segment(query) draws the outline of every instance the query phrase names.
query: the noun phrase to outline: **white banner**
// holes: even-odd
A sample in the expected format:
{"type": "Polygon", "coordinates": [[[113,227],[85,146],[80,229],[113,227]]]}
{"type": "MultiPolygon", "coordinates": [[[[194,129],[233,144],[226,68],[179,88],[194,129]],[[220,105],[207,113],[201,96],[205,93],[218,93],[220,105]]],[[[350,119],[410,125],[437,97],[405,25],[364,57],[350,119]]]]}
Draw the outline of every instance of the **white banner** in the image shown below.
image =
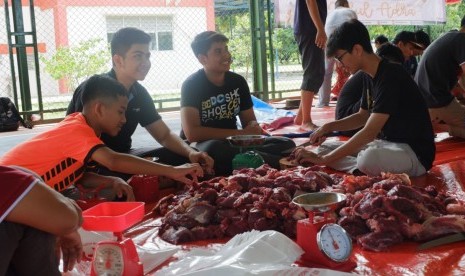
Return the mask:
{"type": "MultiPolygon", "coordinates": [[[[446,23],[445,0],[348,0],[351,8],[355,10],[360,21],[367,25],[426,25],[446,23]]],[[[275,16],[278,26],[292,27],[294,12],[294,6],[295,0],[275,0],[275,16]]],[[[335,0],[328,0],[328,13],[334,9],[335,0]]]]}

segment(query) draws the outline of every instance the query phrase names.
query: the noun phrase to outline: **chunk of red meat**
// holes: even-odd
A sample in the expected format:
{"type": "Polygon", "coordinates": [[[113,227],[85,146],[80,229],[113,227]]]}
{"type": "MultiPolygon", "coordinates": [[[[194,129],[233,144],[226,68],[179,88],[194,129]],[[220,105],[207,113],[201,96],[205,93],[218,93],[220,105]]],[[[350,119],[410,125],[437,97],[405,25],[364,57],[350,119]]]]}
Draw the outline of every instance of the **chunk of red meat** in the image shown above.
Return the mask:
{"type": "Polygon", "coordinates": [[[209,225],[207,226],[198,226],[191,229],[190,230],[193,235],[195,238],[195,240],[204,240],[209,239],[220,238],[224,237],[223,230],[222,232],[219,225],[209,225]]]}
{"type": "Polygon", "coordinates": [[[357,203],[353,208],[354,213],[361,217],[363,219],[367,219],[371,217],[374,213],[383,211],[383,207],[384,197],[379,195],[375,193],[367,193],[360,202],[357,203]]]}
{"type": "Polygon", "coordinates": [[[413,239],[422,241],[432,239],[449,234],[461,232],[465,232],[465,219],[460,216],[448,215],[440,217],[432,217],[425,221],[422,225],[422,231],[413,239]]]}
{"type": "Polygon", "coordinates": [[[184,227],[188,229],[190,229],[198,225],[199,224],[195,219],[188,215],[184,213],[169,212],[165,217],[162,222],[175,227],[184,227]]]}
{"type": "Polygon", "coordinates": [[[233,207],[236,208],[240,207],[241,205],[252,204],[255,200],[255,199],[254,195],[250,192],[246,192],[237,198],[235,202],[233,203],[233,207]]]}
{"type": "Polygon", "coordinates": [[[216,205],[225,208],[233,208],[234,206],[234,202],[243,194],[239,192],[235,192],[226,197],[219,196],[216,201],[216,205]]]}
{"type": "Polygon", "coordinates": [[[390,197],[384,199],[384,208],[387,213],[393,214],[397,217],[402,221],[407,220],[410,222],[417,222],[422,221],[428,217],[429,213],[428,214],[421,211],[414,202],[408,199],[399,197],[390,197]]]}
{"type": "Polygon", "coordinates": [[[164,240],[173,244],[177,244],[194,241],[195,237],[193,233],[188,229],[184,227],[183,227],[176,228],[172,226],[168,228],[159,236],[164,240]]]}
{"type": "Polygon", "coordinates": [[[279,202],[290,202],[292,199],[287,189],[282,187],[278,187],[273,189],[273,194],[271,195],[271,199],[272,199],[279,202]]]}
{"type": "Polygon", "coordinates": [[[215,189],[211,188],[206,188],[201,194],[201,199],[207,201],[211,204],[215,204],[216,200],[218,197],[218,193],[215,189]]]}
{"type": "Polygon", "coordinates": [[[185,215],[186,215],[201,224],[207,224],[211,222],[213,218],[216,213],[216,208],[209,204],[205,202],[201,202],[203,203],[199,203],[192,206],[187,209],[185,215]]]}
{"type": "Polygon", "coordinates": [[[166,214],[170,209],[170,205],[173,203],[174,199],[174,195],[172,194],[169,195],[164,197],[158,201],[158,202],[152,211],[154,215],[160,215],[162,216],[166,214]]]}
{"type": "Polygon", "coordinates": [[[237,234],[243,233],[249,231],[249,226],[247,221],[245,218],[238,216],[234,217],[233,216],[230,220],[230,223],[226,229],[225,232],[226,235],[231,237],[236,235],[237,234]]]}
{"type": "Polygon", "coordinates": [[[362,219],[358,216],[345,216],[341,218],[340,218],[338,222],[338,224],[346,230],[351,237],[355,239],[359,236],[364,234],[369,233],[370,230],[363,219],[362,219]]]}
{"type": "Polygon", "coordinates": [[[399,232],[393,231],[389,232],[372,232],[361,236],[357,238],[357,242],[365,249],[375,251],[377,252],[386,250],[389,247],[402,242],[403,238],[399,232]]]}

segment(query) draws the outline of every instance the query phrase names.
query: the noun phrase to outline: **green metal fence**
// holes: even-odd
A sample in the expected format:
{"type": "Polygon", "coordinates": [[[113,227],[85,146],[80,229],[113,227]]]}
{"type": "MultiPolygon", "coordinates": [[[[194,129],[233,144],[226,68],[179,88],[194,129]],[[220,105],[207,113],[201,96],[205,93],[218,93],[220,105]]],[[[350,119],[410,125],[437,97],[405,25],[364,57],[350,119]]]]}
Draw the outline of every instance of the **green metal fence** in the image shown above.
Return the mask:
{"type": "Polygon", "coordinates": [[[130,1],[108,0],[39,0],[33,1],[5,0],[0,24],[0,36],[6,43],[0,46],[0,96],[13,97],[23,115],[28,116],[35,114],[40,115],[40,123],[64,118],[66,108],[76,86],[90,75],[107,71],[112,67],[108,44],[114,32],[121,28],[130,26],[140,28],[152,36],[152,67],[146,79],[141,82],[150,92],[159,110],[178,110],[181,84],[186,78],[201,67],[190,49],[190,43],[197,33],[207,30],[217,30],[230,38],[229,45],[234,59],[232,70],[244,76],[255,94],[264,99],[279,99],[290,96],[297,96],[301,79],[301,70],[298,52],[290,26],[278,26],[276,18],[279,1],[265,0],[134,0],[130,1]]]}

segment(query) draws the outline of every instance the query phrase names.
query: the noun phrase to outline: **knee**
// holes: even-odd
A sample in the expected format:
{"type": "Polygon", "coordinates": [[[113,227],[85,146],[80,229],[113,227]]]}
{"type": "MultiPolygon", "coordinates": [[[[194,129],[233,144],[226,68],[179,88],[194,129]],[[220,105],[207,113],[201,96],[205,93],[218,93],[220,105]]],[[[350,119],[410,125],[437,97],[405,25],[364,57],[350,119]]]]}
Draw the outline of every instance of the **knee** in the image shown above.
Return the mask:
{"type": "Polygon", "coordinates": [[[379,164],[382,164],[381,159],[381,153],[378,149],[374,148],[369,148],[359,153],[358,157],[357,158],[357,168],[362,172],[367,175],[380,175],[383,170],[382,166],[379,164]]]}

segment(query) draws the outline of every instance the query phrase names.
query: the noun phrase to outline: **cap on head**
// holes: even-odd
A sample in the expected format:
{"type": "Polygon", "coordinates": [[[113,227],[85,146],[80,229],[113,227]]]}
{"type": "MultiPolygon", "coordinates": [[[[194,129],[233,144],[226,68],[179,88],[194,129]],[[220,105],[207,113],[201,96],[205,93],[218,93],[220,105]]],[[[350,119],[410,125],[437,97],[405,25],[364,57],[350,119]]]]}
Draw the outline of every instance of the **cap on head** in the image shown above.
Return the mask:
{"type": "Polygon", "coordinates": [[[406,31],[400,31],[395,37],[393,41],[394,44],[398,44],[400,42],[406,43],[410,43],[416,47],[423,49],[423,46],[419,44],[416,40],[415,34],[414,32],[406,31]]]}
{"type": "Polygon", "coordinates": [[[427,33],[422,30],[419,30],[415,32],[415,38],[416,42],[422,46],[423,46],[422,49],[426,49],[430,44],[431,42],[430,37],[427,33]]]}

